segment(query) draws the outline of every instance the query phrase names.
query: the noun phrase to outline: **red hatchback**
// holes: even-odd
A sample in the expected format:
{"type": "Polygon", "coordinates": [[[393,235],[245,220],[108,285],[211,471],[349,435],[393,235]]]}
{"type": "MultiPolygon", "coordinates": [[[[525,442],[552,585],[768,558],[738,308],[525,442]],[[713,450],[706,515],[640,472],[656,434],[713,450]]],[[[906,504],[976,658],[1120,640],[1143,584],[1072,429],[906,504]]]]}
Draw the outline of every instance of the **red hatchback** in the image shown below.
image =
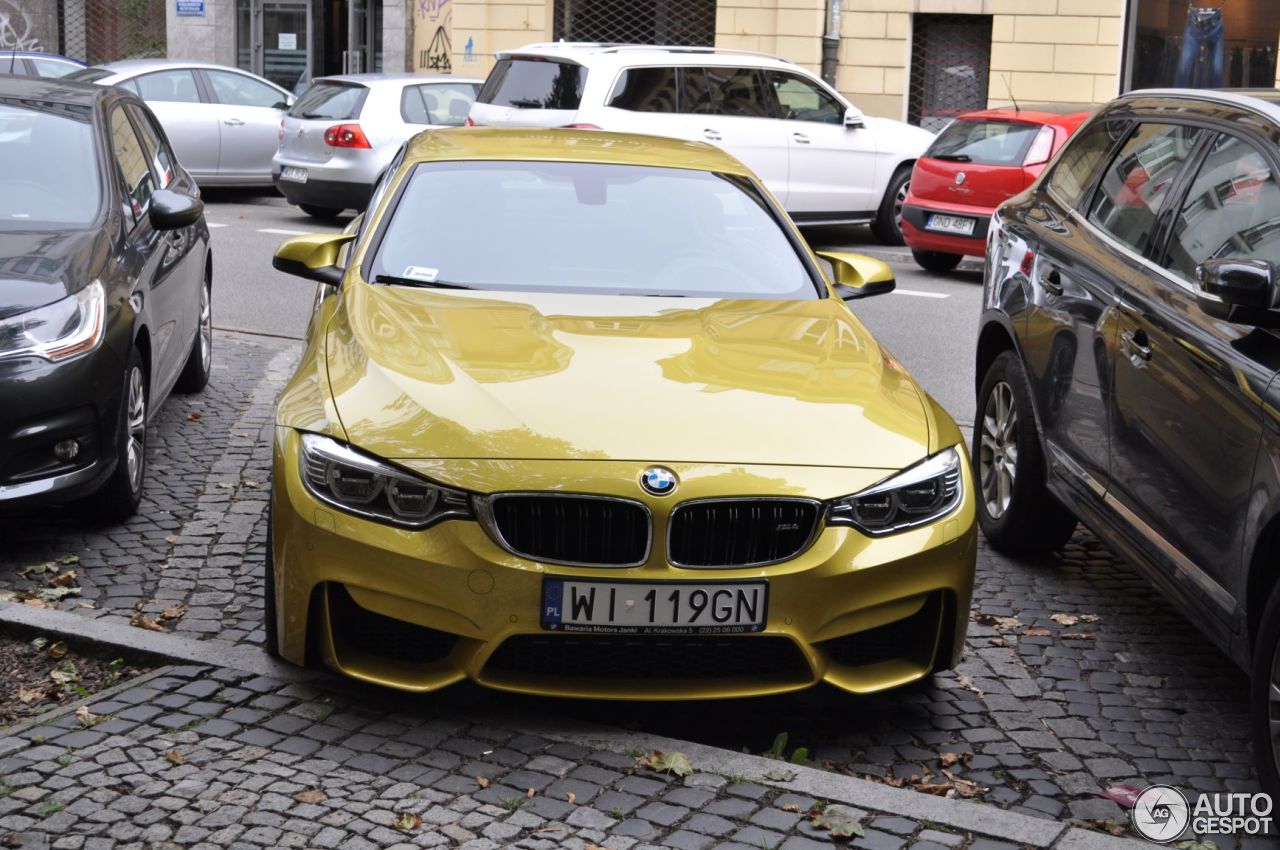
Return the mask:
{"type": "Polygon", "coordinates": [[[1001,108],[962,113],[938,135],[927,152],[916,162],[902,213],[902,233],[918,264],[929,271],[944,272],[954,269],[965,255],[983,256],[989,220],[998,204],[1027,188],[1090,112],[1061,113],[1039,110],[1001,108]]]}

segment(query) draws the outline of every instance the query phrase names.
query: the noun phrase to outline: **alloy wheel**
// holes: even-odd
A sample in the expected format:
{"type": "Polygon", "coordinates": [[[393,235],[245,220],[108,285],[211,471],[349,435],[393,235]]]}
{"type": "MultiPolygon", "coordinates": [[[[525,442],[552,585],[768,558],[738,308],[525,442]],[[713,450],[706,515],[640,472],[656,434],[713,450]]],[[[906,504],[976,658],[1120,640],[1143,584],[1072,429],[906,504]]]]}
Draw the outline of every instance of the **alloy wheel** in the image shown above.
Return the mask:
{"type": "Polygon", "coordinates": [[[987,513],[993,519],[1000,519],[1009,508],[1015,486],[1017,457],[1017,418],[1011,386],[1006,382],[1000,381],[993,386],[984,406],[979,454],[979,477],[987,513]]]}
{"type": "Polygon", "coordinates": [[[143,371],[140,367],[134,366],[130,371],[128,383],[126,412],[128,433],[126,451],[126,459],[130,488],[135,493],[141,488],[144,462],[146,418],[146,400],[143,371]]]}
{"type": "Polygon", "coordinates": [[[209,286],[205,285],[202,289],[200,316],[199,339],[202,369],[207,372],[210,366],[211,359],[212,337],[211,308],[209,286]]]}

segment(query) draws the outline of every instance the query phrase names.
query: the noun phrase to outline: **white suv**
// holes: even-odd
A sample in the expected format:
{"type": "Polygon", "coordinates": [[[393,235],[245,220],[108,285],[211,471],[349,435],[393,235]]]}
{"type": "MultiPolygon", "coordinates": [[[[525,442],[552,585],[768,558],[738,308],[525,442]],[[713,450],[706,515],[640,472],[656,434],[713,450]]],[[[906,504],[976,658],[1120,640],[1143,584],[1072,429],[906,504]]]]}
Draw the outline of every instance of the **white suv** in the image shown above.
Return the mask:
{"type": "Polygon", "coordinates": [[[470,112],[469,124],[550,127],[577,126],[712,142],[728,151],[756,172],[798,224],[869,223],[880,241],[901,245],[900,215],[914,161],[929,147],[934,134],[902,122],[866,116],[814,74],[781,59],[758,53],[718,49],[570,43],[533,44],[500,54],[470,112]]]}

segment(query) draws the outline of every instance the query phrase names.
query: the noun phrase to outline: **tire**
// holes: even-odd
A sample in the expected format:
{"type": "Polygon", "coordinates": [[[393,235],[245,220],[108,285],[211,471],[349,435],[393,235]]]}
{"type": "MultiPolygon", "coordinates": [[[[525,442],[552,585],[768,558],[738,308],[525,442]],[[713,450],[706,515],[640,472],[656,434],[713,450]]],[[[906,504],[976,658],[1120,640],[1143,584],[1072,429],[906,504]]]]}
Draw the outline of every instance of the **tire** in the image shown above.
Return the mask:
{"type": "Polygon", "coordinates": [[[1280,687],[1280,598],[1280,585],[1276,585],[1265,608],[1253,652],[1250,688],[1251,720],[1256,769],[1263,791],[1271,795],[1273,800],[1280,798],[1280,738],[1274,737],[1271,726],[1274,721],[1280,726],[1280,700],[1273,701],[1271,695],[1272,687],[1280,687]]]}
{"type": "Polygon", "coordinates": [[[135,346],[131,351],[124,374],[124,382],[117,428],[116,451],[116,468],[102,488],[85,500],[84,506],[95,519],[106,522],[120,522],[135,514],[140,503],[146,470],[147,379],[141,352],[135,346]]]}
{"type": "Polygon", "coordinates": [[[322,220],[331,220],[336,218],[342,214],[343,209],[325,207],[307,204],[298,204],[299,208],[309,216],[322,220]]]}
{"type": "Polygon", "coordinates": [[[977,490],[976,509],[979,523],[986,538],[996,550],[1009,555],[1032,555],[1061,549],[1074,530],[1078,520],[1048,491],[1045,479],[1046,467],[1036,427],[1029,382],[1015,351],[1005,351],[994,360],[983,379],[978,398],[978,414],[974,429],[972,452],[973,474],[977,490]]]}
{"type": "Polygon", "coordinates": [[[947,273],[953,271],[963,259],[963,255],[942,252],[913,250],[912,254],[917,264],[927,271],[938,273],[947,273]]]}
{"type": "Polygon", "coordinates": [[[206,277],[202,290],[198,329],[185,365],[175,385],[176,391],[184,393],[197,393],[202,391],[208,383],[211,369],[213,337],[211,318],[211,281],[206,277]]]}
{"type": "Polygon", "coordinates": [[[263,572],[263,600],[264,650],[270,657],[280,658],[278,626],[276,615],[276,600],[275,575],[273,553],[272,512],[269,506],[267,514],[268,522],[263,572]]]}
{"type": "Polygon", "coordinates": [[[871,226],[872,234],[884,245],[900,246],[905,244],[902,234],[901,226],[902,204],[907,195],[912,171],[910,165],[899,169],[891,179],[874,221],[871,226]]]}

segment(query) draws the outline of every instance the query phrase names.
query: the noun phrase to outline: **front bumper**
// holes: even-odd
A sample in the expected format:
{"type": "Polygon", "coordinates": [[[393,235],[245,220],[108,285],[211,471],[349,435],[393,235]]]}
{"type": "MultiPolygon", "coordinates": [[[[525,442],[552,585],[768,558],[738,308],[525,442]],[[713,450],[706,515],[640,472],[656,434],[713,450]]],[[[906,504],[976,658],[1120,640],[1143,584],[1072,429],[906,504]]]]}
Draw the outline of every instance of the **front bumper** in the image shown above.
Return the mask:
{"type": "MultiPolygon", "coordinates": [[[[450,519],[424,531],[406,531],[341,513],[315,499],[300,482],[298,432],[277,427],[273,488],[273,550],[281,653],[300,665],[313,653],[335,670],[355,678],[410,691],[432,691],[467,678],[490,688],[544,695],[620,699],[686,699],[753,696],[798,691],[823,681],[850,692],[867,693],[903,685],[956,663],[966,630],[976,554],[972,483],[967,462],[962,465],[963,500],[956,510],[930,525],[875,540],[846,527],[823,528],[805,552],[785,563],[749,569],[687,569],[667,564],[664,547],[666,515],[674,502],[653,498],[654,550],[646,564],[633,568],[582,568],[543,564],[508,553],[476,522],[450,519]],[[767,623],[755,634],[675,637],[566,634],[540,628],[543,577],[713,582],[764,578],[769,582],[767,623]]],[[[708,497],[725,475],[699,476],[693,465],[674,465],[688,499],[708,497]]],[[[554,461],[492,464],[525,467],[516,473],[529,482],[553,475],[554,461]]],[[[600,473],[601,494],[616,488],[616,463],[587,462],[600,473]]],[[[588,464],[574,461],[575,476],[588,464]]]]}

